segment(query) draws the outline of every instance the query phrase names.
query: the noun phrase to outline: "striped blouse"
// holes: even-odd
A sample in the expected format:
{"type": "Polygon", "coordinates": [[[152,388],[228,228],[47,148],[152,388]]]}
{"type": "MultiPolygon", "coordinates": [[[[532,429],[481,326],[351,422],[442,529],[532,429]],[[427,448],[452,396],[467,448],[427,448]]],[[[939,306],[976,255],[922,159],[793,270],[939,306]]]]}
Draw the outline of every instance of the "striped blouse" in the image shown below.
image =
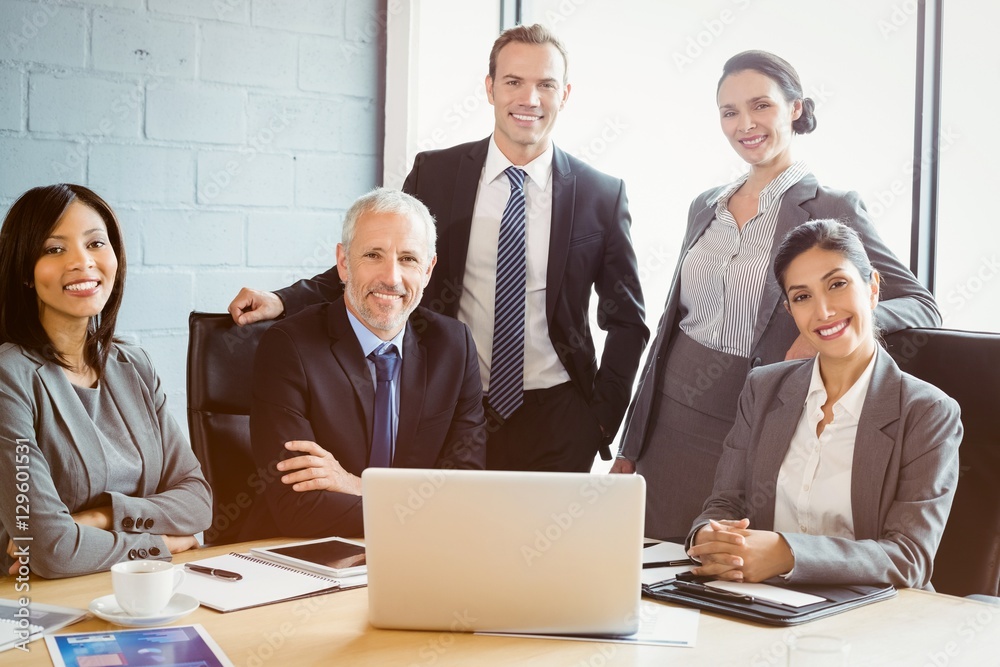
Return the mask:
{"type": "Polygon", "coordinates": [[[691,338],[709,348],[746,358],[750,355],[754,340],[754,329],[766,280],[771,271],[770,262],[778,215],[785,192],[809,172],[805,163],[800,161],[791,165],[760,192],[757,214],[740,229],[728,207],[729,198],[747,181],[749,173],[734,182],[707,204],[716,206],[716,214],[704,233],[685,256],[681,271],[680,300],[683,316],[679,326],[691,338]]]}

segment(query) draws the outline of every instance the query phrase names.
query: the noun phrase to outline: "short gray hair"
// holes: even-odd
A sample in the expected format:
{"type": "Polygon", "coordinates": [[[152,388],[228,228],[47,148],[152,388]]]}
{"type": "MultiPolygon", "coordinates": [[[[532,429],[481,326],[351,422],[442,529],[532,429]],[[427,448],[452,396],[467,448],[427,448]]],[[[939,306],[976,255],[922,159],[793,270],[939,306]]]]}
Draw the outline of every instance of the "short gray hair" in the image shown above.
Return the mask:
{"type": "Polygon", "coordinates": [[[380,187],[376,188],[358,198],[348,210],[343,221],[341,242],[346,250],[349,249],[354,237],[358,220],[364,215],[370,213],[388,213],[408,216],[424,223],[427,240],[428,260],[436,254],[436,228],[434,219],[428,209],[419,199],[399,190],[380,187]]]}

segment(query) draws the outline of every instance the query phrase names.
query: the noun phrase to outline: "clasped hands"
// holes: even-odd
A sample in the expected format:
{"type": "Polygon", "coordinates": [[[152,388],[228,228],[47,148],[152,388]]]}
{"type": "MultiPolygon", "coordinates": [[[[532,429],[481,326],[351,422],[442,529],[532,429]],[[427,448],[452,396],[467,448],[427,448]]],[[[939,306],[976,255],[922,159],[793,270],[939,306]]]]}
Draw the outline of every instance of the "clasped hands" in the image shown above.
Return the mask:
{"type": "Polygon", "coordinates": [[[295,492],[323,490],[361,496],[361,479],[345,470],[333,455],[314,442],[297,440],[284,443],[288,451],[301,452],[302,455],[283,460],[277,463],[277,470],[286,474],[281,477],[282,484],[290,485],[295,492]]]}
{"type": "Polygon", "coordinates": [[[789,546],[781,535],[775,532],[749,529],[749,518],[737,520],[712,520],[698,531],[692,541],[693,545],[688,551],[688,555],[700,559],[701,565],[693,569],[692,573],[698,576],[710,576],[724,580],[742,582],[759,582],[791,571],[794,566],[794,557],[789,546]]]}

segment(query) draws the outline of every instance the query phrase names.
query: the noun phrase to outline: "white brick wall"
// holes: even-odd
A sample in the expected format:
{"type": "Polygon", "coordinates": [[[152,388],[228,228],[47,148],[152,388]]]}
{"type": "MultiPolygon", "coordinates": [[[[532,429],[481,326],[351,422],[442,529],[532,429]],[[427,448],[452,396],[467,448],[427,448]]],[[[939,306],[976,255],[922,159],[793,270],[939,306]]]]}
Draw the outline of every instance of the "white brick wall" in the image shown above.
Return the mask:
{"type": "Polygon", "coordinates": [[[332,266],[343,212],[356,197],[380,182],[383,75],[380,71],[384,0],[0,0],[0,212],[4,213],[24,190],[43,183],[76,182],[91,186],[117,209],[124,229],[130,274],[118,332],[144,345],[155,361],[176,416],[183,422],[188,313],[193,309],[222,311],[243,284],[272,290],[332,266]]]}
{"type": "Polygon", "coordinates": [[[18,130],[22,129],[23,102],[24,96],[23,92],[24,88],[22,72],[11,69],[0,69],[0,129],[11,130],[18,130]]]}
{"type": "Polygon", "coordinates": [[[5,0],[0,6],[0,61],[28,61],[62,66],[79,67],[84,65],[86,42],[86,28],[85,11],[79,8],[63,6],[50,0],[45,2],[28,2],[20,0],[5,0]]]}
{"type": "Polygon", "coordinates": [[[164,84],[148,91],[146,102],[146,132],[147,138],[212,143],[241,144],[246,136],[245,91],[235,88],[216,88],[184,82],[164,84]]]}
{"type": "Polygon", "coordinates": [[[139,138],[141,131],[141,119],[136,105],[128,106],[127,101],[141,98],[142,88],[134,81],[125,83],[67,73],[48,75],[40,73],[31,77],[29,92],[28,129],[33,132],[46,132],[68,134],[101,135],[134,138],[139,138]],[[72,104],[72,113],[67,113],[67,104],[72,104]]]}

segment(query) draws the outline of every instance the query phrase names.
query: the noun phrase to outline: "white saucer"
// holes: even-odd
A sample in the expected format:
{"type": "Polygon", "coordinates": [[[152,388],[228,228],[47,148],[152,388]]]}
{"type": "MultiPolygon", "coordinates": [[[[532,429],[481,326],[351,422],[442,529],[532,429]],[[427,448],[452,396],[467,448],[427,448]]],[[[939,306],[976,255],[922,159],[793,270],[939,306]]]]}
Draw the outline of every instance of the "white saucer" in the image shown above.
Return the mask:
{"type": "Polygon", "coordinates": [[[139,616],[129,615],[121,608],[113,594],[100,597],[92,601],[89,606],[89,610],[98,617],[104,620],[124,626],[153,626],[167,624],[189,614],[199,607],[198,600],[188,595],[177,593],[171,599],[166,607],[155,614],[139,616]]]}

